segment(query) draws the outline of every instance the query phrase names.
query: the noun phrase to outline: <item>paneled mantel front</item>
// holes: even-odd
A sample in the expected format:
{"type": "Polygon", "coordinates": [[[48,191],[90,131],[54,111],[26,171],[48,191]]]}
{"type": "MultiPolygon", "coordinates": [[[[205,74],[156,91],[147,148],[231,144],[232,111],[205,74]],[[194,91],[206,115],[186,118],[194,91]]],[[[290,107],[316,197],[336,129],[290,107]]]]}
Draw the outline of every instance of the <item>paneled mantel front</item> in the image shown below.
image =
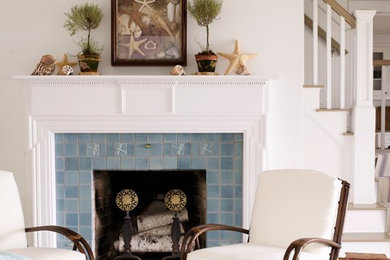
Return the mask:
{"type": "MultiPolygon", "coordinates": [[[[15,79],[24,81],[27,88],[27,108],[29,143],[29,155],[31,162],[34,225],[54,224],[56,222],[55,159],[54,133],[60,133],[244,133],[243,188],[243,225],[247,228],[250,222],[251,211],[256,185],[257,176],[262,169],[267,168],[267,145],[268,87],[272,81],[269,77],[253,76],[116,76],[16,76],[15,79]]],[[[41,233],[35,242],[42,246],[55,246],[55,235],[41,233]]]]}

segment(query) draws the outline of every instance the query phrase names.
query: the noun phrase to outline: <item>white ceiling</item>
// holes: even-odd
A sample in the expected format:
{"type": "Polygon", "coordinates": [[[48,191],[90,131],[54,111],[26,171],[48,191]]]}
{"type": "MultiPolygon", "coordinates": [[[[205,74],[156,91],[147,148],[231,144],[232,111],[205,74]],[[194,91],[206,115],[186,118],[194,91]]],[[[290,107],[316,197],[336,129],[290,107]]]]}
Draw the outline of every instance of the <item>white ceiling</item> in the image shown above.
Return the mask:
{"type": "Polygon", "coordinates": [[[390,15],[379,14],[374,17],[374,35],[389,35],[390,37],[390,15]]]}

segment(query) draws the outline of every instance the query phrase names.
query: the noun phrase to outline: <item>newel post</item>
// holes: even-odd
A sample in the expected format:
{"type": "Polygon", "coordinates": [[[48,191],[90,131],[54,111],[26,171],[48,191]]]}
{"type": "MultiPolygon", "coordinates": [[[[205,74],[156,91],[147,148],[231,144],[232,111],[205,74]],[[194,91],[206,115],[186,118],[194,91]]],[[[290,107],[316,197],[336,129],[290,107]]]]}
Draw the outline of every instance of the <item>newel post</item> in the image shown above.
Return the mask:
{"type": "Polygon", "coordinates": [[[353,151],[353,202],[357,204],[368,204],[376,202],[375,181],[375,110],[373,104],[373,18],[376,12],[371,10],[358,10],[353,13],[357,20],[357,24],[354,38],[355,44],[355,51],[354,86],[355,86],[353,98],[352,121],[352,126],[354,134],[353,151]]]}

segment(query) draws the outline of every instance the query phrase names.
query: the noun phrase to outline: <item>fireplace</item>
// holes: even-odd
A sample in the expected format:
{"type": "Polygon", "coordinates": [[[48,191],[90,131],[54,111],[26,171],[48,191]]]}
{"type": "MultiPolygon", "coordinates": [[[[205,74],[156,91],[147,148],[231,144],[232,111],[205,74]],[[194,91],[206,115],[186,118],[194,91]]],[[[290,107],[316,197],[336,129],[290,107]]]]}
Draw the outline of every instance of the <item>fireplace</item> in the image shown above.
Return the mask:
{"type": "Polygon", "coordinates": [[[198,170],[122,171],[99,171],[93,171],[93,183],[95,222],[95,257],[99,260],[111,259],[118,255],[120,249],[124,246],[121,231],[123,218],[126,214],[117,207],[115,202],[116,196],[121,190],[132,189],[138,196],[139,202],[136,208],[130,212],[133,225],[132,252],[144,259],[154,259],[158,260],[170,254],[172,249],[170,233],[172,214],[166,207],[164,203],[164,197],[167,192],[173,189],[179,189],[187,195],[187,206],[179,213],[181,230],[182,234],[192,227],[206,222],[206,170],[198,170]]]}
{"type": "MultiPolygon", "coordinates": [[[[33,225],[59,224],[67,226],[81,233],[94,246],[92,226],[93,220],[91,195],[92,170],[172,170],[205,169],[207,177],[207,222],[237,224],[247,228],[250,222],[251,210],[255,195],[257,177],[260,171],[267,168],[268,158],[267,135],[268,107],[268,87],[272,81],[269,77],[255,76],[192,77],[152,76],[125,76],[114,75],[110,76],[35,77],[25,76],[14,77],[26,81],[28,137],[30,166],[28,178],[31,183],[33,207],[33,225]],[[227,156],[200,155],[199,151],[213,150],[196,145],[178,146],[179,138],[185,138],[193,133],[207,143],[209,139],[222,134],[231,135],[238,132],[242,150],[241,159],[224,158],[227,156]],[[177,137],[177,142],[172,141],[165,147],[165,141],[146,152],[140,148],[151,141],[144,142],[145,133],[154,134],[163,133],[163,140],[177,137]],[[233,167],[233,172],[223,169],[230,166],[241,168],[239,175],[233,167]],[[125,138],[136,135],[133,143],[129,144],[125,138]],[[64,154],[55,154],[58,147],[64,154]],[[162,150],[163,156],[154,156],[162,150]],[[236,188],[236,180],[242,183],[236,188]],[[199,155],[192,158],[193,151],[199,155]]],[[[34,245],[49,247],[57,246],[65,247],[69,245],[61,238],[47,232],[40,232],[34,236],[34,245]]],[[[225,244],[241,239],[222,232],[212,232],[207,238],[207,246],[225,244]]]]}

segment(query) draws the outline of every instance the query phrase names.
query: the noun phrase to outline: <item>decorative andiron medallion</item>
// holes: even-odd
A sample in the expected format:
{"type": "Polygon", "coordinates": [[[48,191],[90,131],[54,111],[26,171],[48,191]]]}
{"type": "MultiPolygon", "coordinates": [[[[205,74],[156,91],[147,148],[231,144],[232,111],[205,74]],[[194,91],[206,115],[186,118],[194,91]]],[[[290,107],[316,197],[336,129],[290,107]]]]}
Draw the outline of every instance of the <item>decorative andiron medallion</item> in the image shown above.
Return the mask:
{"type": "Polygon", "coordinates": [[[172,255],[163,258],[162,260],[173,259],[180,259],[180,254],[179,243],[181,235],[179,218],[178,216],[178,212],[184,209],[186,205],[187,201],[187,197],[183,191],[179,189],[173,189],[168,191],[164,198],[165,205],[169,210],[174,211],[174,215],[173,220],[171,231],[171,238],[173,243],[172,246],[172,255]]]}
{"type": "Polygon", "coordinates": [[[119,192],[116,197],[116,203],[118,207],[122,210],[126,212],[126,216],[124,218],[124,223],[122,228],[122,232],[124,243],[124,253],[121,255],[114,258],[114,260],[121,259],[131,259],[142,260],[138,256],[134,256],[131,251],[131,241],[133,233],[133,229],[131,223],[131,219],[129,213],[131,211],[138,205],[138,196],[132,189],[126,189],[119,192]]]}

